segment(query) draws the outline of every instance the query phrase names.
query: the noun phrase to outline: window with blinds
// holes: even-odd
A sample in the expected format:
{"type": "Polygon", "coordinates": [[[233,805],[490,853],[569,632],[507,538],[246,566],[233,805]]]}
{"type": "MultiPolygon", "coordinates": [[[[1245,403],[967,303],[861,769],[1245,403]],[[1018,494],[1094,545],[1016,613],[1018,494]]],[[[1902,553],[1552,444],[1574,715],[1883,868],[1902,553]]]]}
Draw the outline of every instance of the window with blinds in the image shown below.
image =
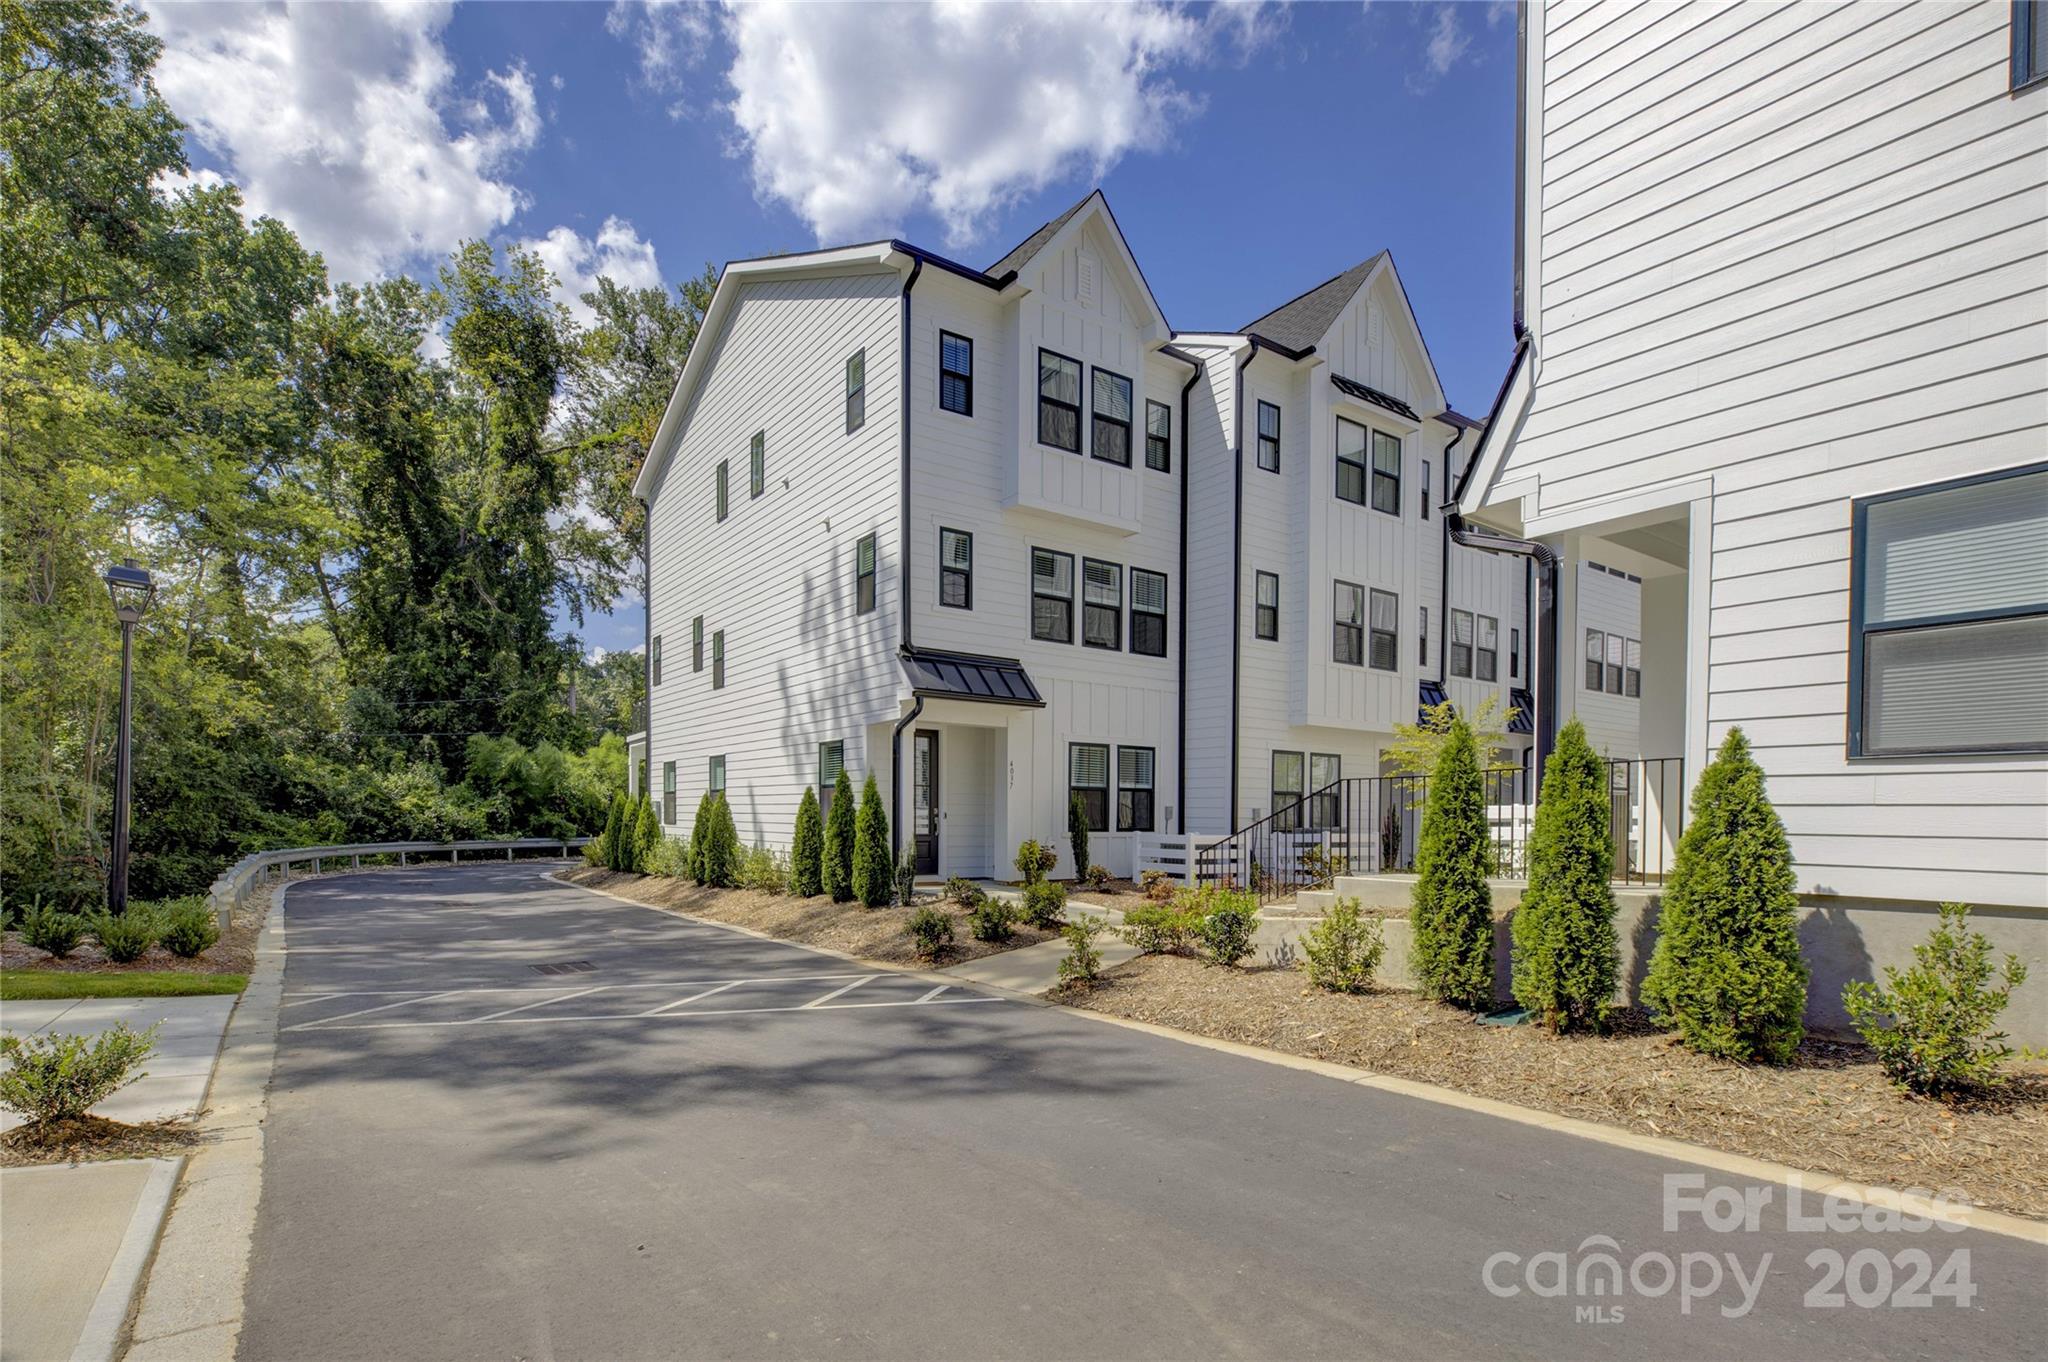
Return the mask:
{"type": "Polygon", "coordinates": [[[865,355],[864,347],[847,358],[845,365],[845,432],[851,434],[862,427],[865,417],[865,355]]]}
{"type": "Polygon", "coordinates": [[[1370,594],[1371,614],[1368,662],[1371,668],[1392,671],[1398,670],[1398,595],[1374,589],[1370,594]]]}
{"type": "Polygon", "coordinates": [[[1091,451],[1094,458],[1129,468],[1132,461],[1133,384],[1129,378],[1098,368],[1092,374],[1093,389],[1091,451]]]}
{"type": "Polygon", "coordinates": [[[1083,559],[1083,626],[1082,641],[1084,646],[1108,649],[1120,649],[1122,645],[1122,568],[1117,564],[1091,559],[1083,559]]]}
{"type": "Polygon", "coordinates": [[[1262,640],[1277,640],[1279,636],[1280,582],[1277,574],[1260,571],[1255,573],[1255,636],[1262,640]]]}
{"type": "Polygon", "coordinates": [[[1118,768],[1118,794],[1117,827],[1119,831],[1152,831],[1154,827],[1154,784],[1155,748],[1119,746],[1117,750],[1118,768]]]}
{"type": "Polygon", "coordinates": [[[1334,583],[1333,660],[1338,663],[1362,666],[1364,659],[1365,589],[1360,585],[1339,581],[1334,583]]]}
{"type": "Polygon", "coordinates": [[[1630,698],[1641,698],[1641,642],[1628,638],[1625,642],[1624,657],[1624,679],[1623,694],[1630,698]]]}
{"type": "Polygon", "coordinates": [[[944,607],[972,610],[972,537],[970,533],[947,528],[940,528],[940,563],[939,604],[944,607]]]}
{"type": "Polygon", "coordinates": [[[1855,502],[1853,509],[1848,754],[1856,757],[2048,750],[2048,463],[1855,502]]]}
{"type": "Polygon", "coordinates": [[[818,759],[817,782],[821,815],[829,815],[839,776],[844,769],[844,740],[835,740],[818,744],[818,759]]]}
{"type": "Polygon", "coordinates": [[[1452,676],[1468,678],[1472,677],[1474,626],[1473,612],[1453,609],[1451,613],[1451,632],[1449,640],[1449,671],[1452,676]]]}
{"type": "Polygon", "coordinates": [[[1341,780],[1341,756],[1334,754],[1309,754],[1309,782],[1308,821],[1311,828],[1328,829],[1339,827],[1342,792],[1337,783],[1341,780]]]}
{"type": "Polygon", "coordinates": [[[1164,658],[1167,651],[1167,579],[1164,574],[1132,567],[1130,574],[1131,582],[1131,625],[1130,650],[1135,654],[1164,658]]]}
{"type": "Polygon", "coordinates": [[[1258,466],[1263,470],[1276,473],[1280,472],[1281,430],[1281,410],[1277,405],[1260,400],[1257,404],[1257,454],[1258,466]]]}
{"type": "Polygon", "coordinates": [[[876,608],[877,594],[877,535],[870,534],[858,540],[856,558],[856,614],[871,613],[876,608]]]}
{"type": "Polygon", "coordinates": [[[1477,619],[1478,632],[1475,659],[1475,678],[1481,681],[1496,681],[1498,672],[1498,622],[1497,618],[1480,615],[1477,619]]]}
{"type": "Polygon", "coordinates": [[[1163,472],[1171,472],[1171,411],[1166,404],[1148,400],[1146,407],[1146,442],[1145,461],[1148,469],[1163,472]]]}
{"type": "Polygon", "coordinates": [[[973,416],[973,342],[968,338],[942,329],[940,333],[940,354],[939,401],[943,410],[969,417],[973,416]]]}
{"type": "Polygon", "coordinates": [[[677,815],[677,770],[675,761],[663,762],[662,777],[662,791],[663,805],[661,822],[666,825],[675,825],[677,815]]]}
{"type": "Polygon", "coordinates": [[[1585,661],[1584,688],[1591,691],[1602,691],[1604,687],[1603,678],[1604,634],[1601,630],[1589,629],[1585,631],[1585,661]]]}
{"type": "Polygon", "coordinates": [[[1032,551],[1032,637],[1037,640],[1064,643],[1072,643],[1073,577],[1073,555],[1034,547],[1032,551]]]}
{"type": "Polygon", "coordinates": [[[711,659],[712,684],[713,689],[723,688],[725,681],[725,635],[723,630],[713,632],[712,638],[711,659]]]}
{"type": "Polygon", "coordinates": [[[1620,635],[1608,633],[1605,639],[1605,692],[1617,696],[1622,695],[1625,647],[1625,639],[1620,635]]]}
{"type": "Polygon", "coordinates": [[[704,646],[705,642],[705,625],[704,616],[695,616],[692,622],[692,672],[703,672],[705,664],[704,646]]]}
{"type": "Polygon", "coordinates": [[[1073,743],[1070,747],[1070,794],[1080,798],[1089,829],[1095,831],[1108,831],[1109,765],[1109,746],[1105,744],[1073,743]]]}
{"type": "Polygon", "coordinates": [[[1368,431],[1363,425],[1339,417],[1336,421],[1336,497],[1362,506],[1366,501],[1368,431]]]}
{"type": "Polygon", "coordinates": [[[1294,830],[1301,827],[1303,818],[1302,804],[1304,772],[1304,756],[1302,752],[1274,751],[1271,758],[1272,771],[1273,826],[1277,830],[1294,830]]]}
{"type": "Polygon", "coordinates": [[[1401,439],[1375,429],[1372,433],[1373,461],[1371,500],[1373,509],[1395,515],[1400,515],[1402,457],[1403,449],[1401,439]]]}
{"type": "Polygon", "coordinates": [[[1080,430],[1081,364],[1076,360],[1041,348],[1039,353],[1038,439],[1041,443],[1069,452],[1080,453],[1080,430]]]}

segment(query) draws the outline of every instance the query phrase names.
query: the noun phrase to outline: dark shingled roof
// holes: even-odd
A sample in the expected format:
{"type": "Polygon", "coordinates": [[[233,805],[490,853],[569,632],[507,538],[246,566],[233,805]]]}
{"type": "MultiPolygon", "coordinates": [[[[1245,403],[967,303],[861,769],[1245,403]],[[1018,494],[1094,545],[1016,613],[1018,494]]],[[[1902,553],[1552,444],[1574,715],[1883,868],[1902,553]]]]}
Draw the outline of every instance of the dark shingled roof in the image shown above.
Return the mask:
{"type": "Polygon", "coordinates": [[[1046,704],[1019,661],[919,648],[905,648],[899,656],[916,695],[1038,707],[1046,704]]]}
{"type": "Polygon", "coordinates": [[[1252,333],[1294,350],[1306,350],[1318,344],[1372,270],[1387,253],[1383,251],[1240,328],[1240,333],[1252,333]]]}
{"type": "Polygon", "coordinates": [[[1420,422],[1420,417],[1409,405],[1397,398],[1352,379],[1332,373],[1331,383],[1342,392],[1361,401],[1378,406],[1412,421],[1420,422]]]}
{"type": "Polygon", "coordinates": [[[1044,224],[1004,256],[987,269],[986,274],[998,279],[1010,273],[1020,270],[1085,206],[1095,191],[1091,190],[1089,194],[1056,218],[1044,224]]]}

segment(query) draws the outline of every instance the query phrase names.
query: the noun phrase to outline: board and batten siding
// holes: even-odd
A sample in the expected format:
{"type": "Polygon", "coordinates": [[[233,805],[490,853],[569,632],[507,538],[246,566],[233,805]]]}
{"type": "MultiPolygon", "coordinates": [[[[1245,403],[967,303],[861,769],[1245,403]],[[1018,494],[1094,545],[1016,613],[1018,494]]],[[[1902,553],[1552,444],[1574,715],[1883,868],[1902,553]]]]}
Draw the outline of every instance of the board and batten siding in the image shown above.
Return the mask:
{"type": "Polygon", "coordinates": [[[894,654],[898,579],[900,275],[888,272],[758,281],[744,285],[681,423],[674,451],[652,496],[651,632],[663,638],[663,681],[652,690],[649,727],[655,798],[660,800],[663,764],[677,762],[677,822],[663,831],[684,837],[707,784],[710,757],[722,754],[738,836],[744,843],[787,847],[803,789],[815,781],[818,743],[843,739],[846,766],[857,782],[880,765],[867,750],[867,726],[894,717],[901,680],[894,654]],[[877,535],[877,606],[870,614],[855,613],[856,544],[869,532],[877,535]],[[866,420],[852,435],[845,431],[845,360],[865,346],[866,420]],[[766,490],[758,500],[749,494],[749,449],[755,431],[766,431],[766,490]],[[728,519],[715,521],[714,469],[729,461],[728,519]],[[725,685],[712,689],[711,635],[725,632],[725,685]],[[705,617],[705,669],[691,670],[691,623],[705,617]]]}
{"type": "Polygon", "coordinates": [[[1539,479],[1542,515],[1658,486],[1711,478],[1711,600],[1705,660],[1709,743],[1739,722],[1767,770],[1808,893],[2048,905],[2048,766],[2037,756],[1848,761],[1846,743],[1851,499],[2031,463],[2048,450],[2048,89],[2009,90],[2010,3],[1856,3],[1549,6],[1533,19],[1532,285],[1524,306],[1541,355],[1533,402],[1503,477],[1539,479]]]}
{"type": "Polygon", "coordinates": [[[1185,693],[1188,773],[1186,827],[1190,833],[1221,833],[1233,830],[1230,794],[1234,540],[1233,512],[1236,474],[1236,351],[1224,344],[1180,343],[1206,362],[1202,376],[1190,396],[1189,521],[1188,621],[1186,646],[1190,649],[1185,693]]]}

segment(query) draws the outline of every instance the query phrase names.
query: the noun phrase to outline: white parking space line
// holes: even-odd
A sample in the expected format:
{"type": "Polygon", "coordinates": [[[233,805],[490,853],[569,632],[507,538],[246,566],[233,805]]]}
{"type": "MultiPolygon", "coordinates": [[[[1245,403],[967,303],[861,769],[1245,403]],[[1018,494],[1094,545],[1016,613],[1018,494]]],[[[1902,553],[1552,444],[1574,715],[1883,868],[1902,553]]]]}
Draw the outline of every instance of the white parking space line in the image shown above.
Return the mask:
{"type": "Polygon", "coordinates": [[[530,1014],[486,1021],[482,1019],[423,1021],[372,1022],[342,1025],[304,1024],[287,1030],[454,1029],[479,1025],[542,1025],[569,1022],[600,1022],[656,1019],[666,1022],[692,1020],[706,1017],[805,1012],[820,1010],[867,1010],[918,1007],[941,1007],[1009,1002],[998,996],[943,997],[926,1002],[914,999],[880,1002],[859,1002],[839,1004],[713,1009],[674,1011],[576,1015],[530,1014]]]}
{"type": "Polygon", "coordinates": [[[748,981],[735,980],[656,1007],[639,1015],[646,1016],[656,1016],[673,1009],[728,990],[748,981]]]}
{"type": "Polygon", "coordinates": [[[805,1010],[818,1008],[880,976],[876,975],[868,975],[857,979],[802,1006],[805,1010]]]}
{"type": "Polygon", "coordinates": [[[915,1000],[920,1003],[931,1002],[949,989],[952,985],[939,985],[915,1000]]]}
{"type": "MultiPolygon", "coordinates": [[[[320,989],[290,990],[284,996],[289,1002],[364,996],[406,997],[445,996],[478,993],[525,993],[544,986],[536,983],[468,987],[447,990],[433,989],[356,989],[348,990],[320,989]]],[[[773,975],[735,981],[719,978],[690,978],[642,981],[625,981],[603,985],[608,988],[684,988],[732,982],[759,983],[831,981],[872,977],[859,972],[842,971],[829,973],[773,975]]]]}
{"type": "Polygon", "coordinates": [[[465,990],[449,990],[420,997],[403,998],[397,1001],[345,1013],[289,1029],[304,1029],[308,1027],[317,1027],[410,1005],[456,995],[465,990]]]}
{"type": "Polygon", "coordinates": [[[554,994],[550,997],[492,1013],[480,1018],[472,1019],[476,1021],[489,1021],[539,1008],[554,1003],[586,996],[603,990],[608,986],[600,985],[594,987],[554,994]]]}

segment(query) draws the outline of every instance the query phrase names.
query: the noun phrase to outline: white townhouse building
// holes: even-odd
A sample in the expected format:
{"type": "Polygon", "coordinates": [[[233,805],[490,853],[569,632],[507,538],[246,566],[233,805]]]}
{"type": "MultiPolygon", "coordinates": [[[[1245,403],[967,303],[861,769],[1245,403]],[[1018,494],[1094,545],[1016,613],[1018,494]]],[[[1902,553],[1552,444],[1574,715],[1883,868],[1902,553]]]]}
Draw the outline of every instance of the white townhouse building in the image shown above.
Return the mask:
{"type": "MultiPolygon", "coordinates": [[[[1519,351],[1456,499],[1468,522],[1546,545],[1569,571],[1639,576],[1642,750],[1684,757],[1688,784],[1731,724],[1748,734],[1790,834],[1806,901],[1805,949],[1837,976],[1865,977],[1924,936],[1937,901],[1978,904],[1978,924],[2036,967],[2008,1022],[2037,1043],[2048,1029],[2048,651],[2048,7],[2035,0],[1956,3],[1643,4],[1577,1],[1523,5],[1516,306],[1519,351]]],[[[1564,609],[1556,627],[1561,668],[1585,640],[1585,691],[1600,623],[1564,609]]]]}
{"type": "Polygon", "coordinates": [[[896,240],[728,264],[634,490],[648,505],[648,783],[666,824],[679,833],[706,788],[723,789],[745,841],[786,847],[803,790],[873,773],[891,802],[892,826],[925,875],[1007,875],[1018,842],[1033,836],[1065,849],[1068,799],[1078,792],[1093,824],[1092,859],[1132,874],[1148,837],[1223,832],[1274,815],[1318,822],[1336,781],[1376,775],[1394,724],[1444,692],[1467,704],[1490,692],[1520,709],[1512,746],[1525,750],[1531,728],[1532,578],[1523,559],[1452,545],[1441,505],[1473,423],[1448,410],[1390,258],[1378,255],[1239,332],[1175,335],[1099,191],[982,270],[896,240]]]}

